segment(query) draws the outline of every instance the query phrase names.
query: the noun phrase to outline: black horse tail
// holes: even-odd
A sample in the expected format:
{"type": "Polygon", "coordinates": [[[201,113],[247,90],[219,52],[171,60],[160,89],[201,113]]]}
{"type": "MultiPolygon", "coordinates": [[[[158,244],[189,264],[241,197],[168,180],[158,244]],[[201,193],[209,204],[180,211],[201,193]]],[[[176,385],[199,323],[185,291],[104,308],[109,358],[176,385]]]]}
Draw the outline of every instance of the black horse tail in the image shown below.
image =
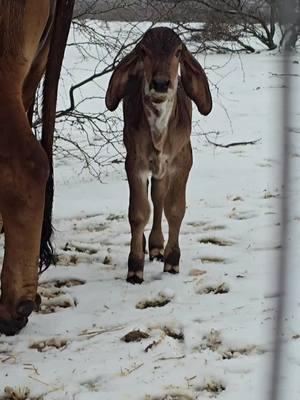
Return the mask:
{"type": "Polygon", "coordinates": [[[57,0],[53,25],[49,52],[44,81],[43,94],[42,125],[42,133],[41,144],[47,155],[49,162],[50,175],[47,182],[45,198],[44,218],[43,222],[41,239],[40,254],[40,272],[46,270],[51,264],[55,264],[55,257],[51,241],[51,237],[53,232],[52,219],[53,198],[54,192],[53,163],[53,141],[54,135],[57,97],[58,85],[65,49],[72,19],[73,11],[75,0],[57,0]]]}

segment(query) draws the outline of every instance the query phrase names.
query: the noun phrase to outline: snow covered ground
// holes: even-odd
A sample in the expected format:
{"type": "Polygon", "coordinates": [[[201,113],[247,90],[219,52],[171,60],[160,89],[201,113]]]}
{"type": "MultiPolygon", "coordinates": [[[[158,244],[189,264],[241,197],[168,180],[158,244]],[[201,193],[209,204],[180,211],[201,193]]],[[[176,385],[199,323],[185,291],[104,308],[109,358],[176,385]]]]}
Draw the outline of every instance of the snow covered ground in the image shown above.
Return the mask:
{"type": "MultiPolygon", "coordinates": [[[[31,394],[15,397],[12,393],[8,399],[82,400],[196,400],[214,398],[221,400],[240,400],[267,399],[275,314],[274,309],[277,300],[276,277],[279,251],[281,138],[280,111],[283,80],[281,73],[282,59],[280,55],[262,52],[261,54],[235,56],[213,55],[198,60],[207,68],[213,91],[214,109],[207,119],[194,113],[195,127],[193,137],[194,163],[188,186],[187,201],[188,205],[181,232],[181,273],[175,276],[162,273],[163,266],[158,262],[145,262],[145,283],[139,286],[126,283],[127,259],[129,250],[130,232],[127,219],[128,191],[122,164],[105,176],[103,185],[85,174],[78,174],[73,160],[59,161],[56,168],[55,241],[59,257],[58,265],[41,276],[39,289],[43,300],[41,312],[33,314],[28,325],[17,337],[0,336],[0,399],[6,386],[31,394]],[[223,144],[260,139],[255,145],[221,148],[210,145],[200,132],[218,131],[219,135],[210,134],[209,139],[223,144]]],[[[296,140],[300,133],[299,97],[295,98],[294,120],[291,129],[294,141],[293,149],[292,236],[291,265],[296,267],[290,274],[292,284],[291,307],[286,319],[285,334],[287,368],[284,377],[284,399],[295,400],[300,399],[300,326],[297,260],[299,255],[300,187],[300,142],[296,140]]],[[[298,75],[300,54],[290,58],[298,75]]],[[[294,78],[295,95],[300,91],[300,75],[294,78]]],[[[71,66],[74,61],[69,53],[66,62],[71,66]]]]}

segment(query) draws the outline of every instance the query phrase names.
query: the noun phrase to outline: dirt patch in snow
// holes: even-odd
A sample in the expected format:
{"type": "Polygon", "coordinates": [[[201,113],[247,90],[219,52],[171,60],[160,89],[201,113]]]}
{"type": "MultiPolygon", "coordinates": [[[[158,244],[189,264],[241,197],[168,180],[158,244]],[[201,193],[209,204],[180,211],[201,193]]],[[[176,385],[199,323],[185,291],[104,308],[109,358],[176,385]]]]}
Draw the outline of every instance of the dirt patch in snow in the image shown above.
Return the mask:
{"type": "Polygon", "coordinates": [[[200,259],[202,264],[225,264],[227,260],[221,257],[215,257],[208,256],[204,257],[201,257],[200,259]]]}
{"type": "Polygon", "coordinates": [[[35,349],[40,352],[44,352],[54,348],[57,349],[61,350],[66,348],[68,342],[67,339],[63,338],[55,337],[57,338],[53,338],[39,341],[32,343],[28,348],[35,349]]]}
{"type": "Polygon", "coordinates": [[[220,284],[215,286],[213,285],[204,286],[197,291],[198,294],[225,294],[229,292],[229,286],[225,283],[224,282],[220,284]]]}
{"type": "Polygon", "coordinates": [[[198,241],[202,244],[209,244],[224,247],[228,246],[232,246],[234,243],[234,242],[229,240],[215,237],[206,237],[201,239],[198,241]]]}
{"type": "Polygon", "coordinates": [[[209,380],[202,386],[197,389],[197,391],[201,392],[205,392],[209,393],[210,397],[213,398],[214,398],[221,394],[227,388],[221,382],[213,380],[209,380]]]}
{"type": "Polygon", "coordinates": [[[56,287],[54,288],[70,287],[83,285],[86,283],[85,281],[74,278],[75,279],[71,278],[72,279],[58,280],[52,280],[44,282],[40,284],[40,287],[45,288],[51,288],[56,287]]]}
{"type": "Polygon", "coordinates": [[[121,340],[127,343],[134,342],[139,342],[143,340],[144,339],[149,338],[150,335],[148,333],[138,330],[135,330],[128,332],[126,335],[121,338],[121,340]]]}
{"type": "Polygon", "coordinates": [[[144,400],[195,400],[195,397],[192,396],[187,394],[179,393],[170,393],[172,394],[167,394],[160,396],[154,396],[154,397],[147,395],[144,400]]]}
{"type": "Polygon", "coordinates": [[[0,400],[43,400],[43,396],[36,397],[32,397],[30,394],[30,389],[27,387],[19,387],[15,388],[9,387],[5,387],[4,390],[4,395],[0,397],[0,400]]]}
{"type": "Polygon", "coordinates": [[[139,309],[143,309],[157,307],[162,307],[166,305],[171,301],[174,296],[174,294],[161,291],[157,296],[152,298],[153,299],[144,299],[140,301],[136,304],[136,308],[139,309]]]}

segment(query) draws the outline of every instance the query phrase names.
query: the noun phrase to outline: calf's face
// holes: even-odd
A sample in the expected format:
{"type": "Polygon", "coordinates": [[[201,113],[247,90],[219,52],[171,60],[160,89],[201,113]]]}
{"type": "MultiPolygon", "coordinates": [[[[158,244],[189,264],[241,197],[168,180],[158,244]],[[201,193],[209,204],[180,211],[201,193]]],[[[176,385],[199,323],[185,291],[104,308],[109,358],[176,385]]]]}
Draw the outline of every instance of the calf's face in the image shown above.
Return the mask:
{"type": "Polygon", "coordinates": [[[143,68],[145,87],[144,86],[145,94],[146,95],[150,96],[153,101],[156,102],[164,101],[167,97],[173,96],[177,89],[178,81],[178,74],[182,49],[182,43],[178,35],[170,29],[166,28],[158,28],[147,31],[140,43],[139,50],[143,68]]]}
{"type": "Polygon", "coordinates": [[[164,101],[173,96],[177,89],[179,65],[181,72],[181,82],[186,93],[195,103],[200,113],[206,115],[210,113],[212,106],[212,101],[207,78],[205,73],[200,64],[188,50],[179,37],[172,29],[164,27],[159,27],[148,30],[134,49],[128,55],[124,57],[115,70],[110,80],[105,99],[107,108],[112,111],[116,109],[119,103],[126,94],[128,83],[130,77],[139,75],[144,77],[144,94],[150,97],[153,102],[159,103],[164,101]]]}

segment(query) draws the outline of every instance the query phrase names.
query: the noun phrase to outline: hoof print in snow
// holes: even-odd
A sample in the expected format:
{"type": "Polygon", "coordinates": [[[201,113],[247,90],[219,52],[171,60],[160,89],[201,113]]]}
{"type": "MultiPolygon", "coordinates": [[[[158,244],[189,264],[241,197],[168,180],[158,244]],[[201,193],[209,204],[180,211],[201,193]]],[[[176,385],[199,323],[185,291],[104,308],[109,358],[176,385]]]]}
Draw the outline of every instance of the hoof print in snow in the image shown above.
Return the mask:
{"type": "Polygon", "coordinates": [[[71,243],[67,242],[63,248],[62,247],[61,252],[57,257],[57,264],[65,266],[70,266],[70,265],[74,266],[80,263],[89,262],[89,263],[93,260],[97,258],[98,248],[92,246],[88,246],[84,243],[71,243]]]}
{"type": "Polygon", "coordinates": [[[216,330],[212,329],[209,333],[203,336],[201,345],[194,348],[194,350],[199,351],[204,351],[208,349],[215,352],[219,353],[223,360],[228,360],[245,356],[264,354],[265,350],[262,349],[255,345],[250,345],[250,346],[231,348],[233,347],[226,347],[222,341],[221,332],[216,330]]]}
{"type": "Polygon", "coordinates": [[[77,301],[71,296],[67,294],[62,294],[62,293],[53,298],[43,298],[43,295],[42,298],[42,303],[40,308],[39,313],[44,314],[49,314],[54,313],[62,309],[71,308],[73,308],[77,306],[77,301]]]}
{"type": "Polygon", "coordinates": [[[240,221],[244,220],[248,220],[257,217],[257,214],[251,211],[238,211],[235,209],[233,209],[231,213],[227,216],[231,219],[240,221]]]}
{"type": "Polygon", "coordinates": [[[30,393],[30,389],[27,387],[20,387],[16,388],[8,387],[8,386],[4,388],[4,397],[1,397],[0,400],[43,400],[43,396],[35,397],[31,396],[30,393]]]}
{"type": "Polygon", "coordinates": [[[235,196],[231,198],[230,199],[230,200],[235,202],[236,201],[244,201],[244,199],[240,196],[235,196]]]}
{"type": "Polygon", "coordinates": [[[43,340],[36,342],[32,343],[29,347],[31,349],[35,349],[40,352],[45,352],[51,349],[55,349],[62,350],[66,348],[68,342],[66,339],[58,338],[50,338],[52,339],[43,340]]]}
{"type": "Polygon", "coordinates": [[[174,296],[174,295],[170,290],[170,294],[167,290],[166,292],[160,292],[157,297],[150,299],[145,299],[140,301],[136,304],[136,308],[139,309],[151,308],[158,307],[162,307],[166,305],[171,301],[174,296]]]}
{"type": "Polygon", "coordinates": [[[292,336],[293,341],[294,340],[296,340],[300,339],[300,335],[298,334],[296,334],[292,336]]]}
{"type": "Polygon", "coordinates": [[[199,350],[204,350],[208,349],[212,351],[218,351],[219,349],[222,345],[221,332],[216,330],[212,329],[209,333],[203,336],[201,345],[196,349],[199,350]]]}
{"type": "Polygon", "coordinates": [[[214,231],[225,230],[226,228],[226,226],[224,225],[207,225],[203,227],[203,231],[214,231]]]}
{"type": "Polygon", "coordinates": [[[112,257],[110,255],[106,255],[104,258],[102,263],[105,265],[111,265],[113,264],[112,260],[112,257]]]}
{"type": "Polygon", "coordinates": [[[165,334],[167,336],[179,341],[184,341],[184,334],[182,330],[176,330],[172,328],[165,326],[164,328],[163,326],[163,331],[165,334]]]}
{"type": "Polygon", "coordinates": [[[202,244],[209,244],[224,247],[228,246],[232,246],[234,243],[234,242],[229,240],[213,237],[206,237],[201,239],[198,241],[202,244]]]}
{"type": "Polygon", "coordinates": [[[66,243],[63,249],[65,251],[74,251],[78,253],[84,253],[90,255],[96,254],[97,253],[97,249],[92,247],[87,246],[83,244],[78,244],[66,243]]]}
{"type": "Polygon", "coordinates": [[[216,286],[210,285],[200,288],[197,292],[199,294],[225,294],[229,292],[229,288],[227,284],[226,283],[222,283],[216,286]]]}
{"type": "Polygon", "coordinates": [[[112,213],[108,215],[106,219],[108,221],[117,221],[117,222],[121,221],[126,220],[126,215],[124,214],[116,214],[112,213]]]}
{"type": "Polygon", "coordinates": [[[144,400],[195,400],[195,397],[189,394],[179,393],[169,393],[171,394],[167,394],[160,396],[154,396],[154,397],[147,395],[144,400]]]}
{"type": "Polygon", "coordinates": [[[219,257],[214,257],[208,256],[206,257],[201,257],[200,259],[202,264],[224,264],[226,263],[226,259],[219,257]]]}
{"type": "Polygon", "coordinates": [[[40,286],[45,287],[54,287],[58,288],[67,287],[67,288],[77,286],[84,285],[86,282],[82,280],[76,279],[70,279],[66,280],[56,280],[45,282],[40,286]]]}
{"type": "Polygon", "coordinates": [[[147,333],[139,330],[134,330],[132,331],[131,331],[121,338],[121,340],[127,343],[134,342],[138,342],[142,341],[142,340],[150,337],[151,336],[147,333]]]}
{"type": "Polygon", "coordinates": [[[214,398],[221,394],[226,388],[224,384],[218,381],[212,380],[211,380],[207,382],[202,386],[198,388],[197,389],[198,392],[205,392],[209,394],[209,397],[214,398]]]}
{"type": "Polygon", "coordinates": [[[192,269],[190,270],[188,275],[191,276],[201,276],[206,274],[207,272],[206,270],[202,270],[198,269],[194,268],[196,269],[192,269]]]}
{"type": "Polygon", "coordinates": [[[46,314],[54,313],[60,309],[68,308],[72,308],[76,306],[78,301],[70,295],[64,292],[61,288],[74,286],[84,284],[83,281],[76,280],[60,281],[54,280],[40,284],[39,289],[39,293],[41,297],[42,301],[40,306],[39,313],[46,314]],[[64,285],[59,285],[64,282],[64,285]]]}
{"type": "Polygon", "coordinates": [[[264,352],[266,351],[254,345],[251,346],[249,346],[238,348],[229,348],[222,351],[222,358],[227,360],[237,358],[244,356],[257,355],[266,353],[264,352]]]}

